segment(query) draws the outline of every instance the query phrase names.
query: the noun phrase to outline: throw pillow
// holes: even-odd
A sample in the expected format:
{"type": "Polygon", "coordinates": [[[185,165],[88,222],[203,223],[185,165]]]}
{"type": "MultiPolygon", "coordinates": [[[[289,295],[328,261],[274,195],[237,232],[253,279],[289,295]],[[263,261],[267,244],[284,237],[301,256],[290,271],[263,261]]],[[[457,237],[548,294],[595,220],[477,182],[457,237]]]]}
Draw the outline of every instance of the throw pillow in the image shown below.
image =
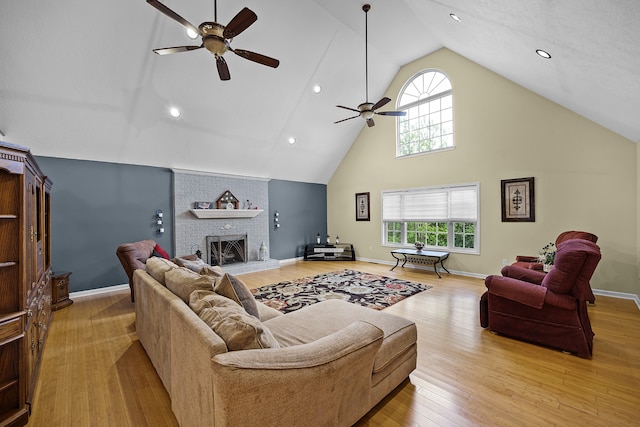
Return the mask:
{"type": "Polygon", "coordinates": [[[218,294],[211,290],[196,290],[190,295],[189,306],[198,316],[204,309],[216,306],[229,307],[241,307],[238,303],[230,299],[218,294]]]}
{"type": "Polygon", "coordinates": [[[159,257],[150,257],[146,262],[146,271],[157,281],[166,287],[165,278],[165,273],[173,269],[178,268],[178,266],[169,260],[159,257]]]}
{"type": "MultiPolygon", "coordinates": [[[[256,318],[246,313],[243,308],[238,305],[234,302],[220,295],[207,295],[207,304],[212,304],[211,307],[202,308],[199,313],[199,317],[219,336],[224,340],[229,351],[270,348],[279,348],[280,346],[269,329],[256,318]]],[[[193,296],[196,297],[195,291],[193,296]]]]}
{"type": "Polygon", "coordinates": [[[152,255],[155,256],[170,260],[171,257],[170,256],[160,245],[156,244],[153,251],[152,255]]]}
{"type": "Polygon", "coordinates": [[[201,271],[204,267],[208,265],[203,260],[198,258],[194,260],[191,260],[180,257],[176,257],[173,261],[178,265],[182,267],[185,267],[197,273],[201,273],[201,271]]]}
{"type": "Polygon", "coordinates": [[[165,280],[167,288],[182,299],[185,303],[189,303],[191,293],[197,290],[212,290],[215,283],[215,278],[200,275],[184,267],[178,267],[165,273],[165,280]]]}
{"type": "Polygon", "coordinates": [[[212,277],[222,278],[225,274],[220,266],[216,266],[206,265],[201,269],[200,274],[205,275],[214,276],[212,277]]]}
{"type": "Polygon", "coordinates": [[[224,296],[233,300],[239,304],[251,315],[259,319],[259,314],[256,301],[253,295],[247,286],[239,279],[227,273],[225,273],[221,280],[215,286],[214,291],[220,295],[224,296]]]}

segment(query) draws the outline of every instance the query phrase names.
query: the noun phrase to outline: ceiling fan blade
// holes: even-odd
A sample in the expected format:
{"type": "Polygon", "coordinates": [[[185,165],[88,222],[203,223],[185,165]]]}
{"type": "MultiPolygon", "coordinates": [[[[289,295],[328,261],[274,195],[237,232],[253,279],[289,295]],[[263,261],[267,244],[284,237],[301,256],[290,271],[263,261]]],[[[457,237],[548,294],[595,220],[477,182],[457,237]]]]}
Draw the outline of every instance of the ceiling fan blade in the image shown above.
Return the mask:
{"type": "Polygon", "coordinates": [[[216,63],[220,79],[224,81],[229,80],[230,80],[230,75],[227,63],[226,62],[222,56],[217,56],[216,54],[216,63]]]}
{"type": "Polygon", "coordinates": [[[366,122],[368,126],[369,127],[373,127],[375,124],[373,119],[371,118],[370,118],[366,120],[366,122]]]}
{"type": "Polygon", "coordinates": [[[383,98],[373,105],[371,109],[374,110],[380,108],[385,105],[389,102],[391,101],[391,99],[387,97],[385,97],[383,98]]]}
{"type": "Polygon", "coordinates": [[[223,35],[225,39],[229,39],[234,37],[238,35],[244,31],[258,19],[256,14],[252,11],[245,7],[233,18],[225,28],[223,35]]]}
{"type": "Polygon", "coordinates": [[[147,0],[148,5],[149,4],[167,16],[173,19],[188,29],[189,29],[196,33],[201,35],[200,31],[197,27],[190,23],[182,17],[172,10],[163,4],[156,0],[147,0]]]}
{"type": "Polygon", "coordinates": [[[404,116],[406,115],[406,111],[385,111],[383,112],[375,112],[375,114],[389,116],[404,116]]]}
{"type": "Polygon", "coordinates": [[[357,118],[360,116],[358,115],[344,119],[334,122],[334,124],[335,124],[349,120],[356,118],[357,118]]]}
{"type": "Polygon", "coordinates": [[[276,69],[279,65],[279,60],[272,58],[268,57],[264,55],[249,51],[240,49],[231,49],[234,53],[244,58],[260,64],[268,66],[276,69]]]}
{"type": "Polygon", "coordinates": [[[335,107],[346,109],[352,111],[354,111],[360,113],[360,110],[359,110],[352,108],[340,105],[338,105],[335,107]]]}
{"type": "Polygon", "coordinates": [[[201,46],[182,46],[165,48],[153,49],[153,52],[160,55],[164,55],[182,52],[194,50],[199,49],[203,47],[203,45],[199,45],[201,46]]]}

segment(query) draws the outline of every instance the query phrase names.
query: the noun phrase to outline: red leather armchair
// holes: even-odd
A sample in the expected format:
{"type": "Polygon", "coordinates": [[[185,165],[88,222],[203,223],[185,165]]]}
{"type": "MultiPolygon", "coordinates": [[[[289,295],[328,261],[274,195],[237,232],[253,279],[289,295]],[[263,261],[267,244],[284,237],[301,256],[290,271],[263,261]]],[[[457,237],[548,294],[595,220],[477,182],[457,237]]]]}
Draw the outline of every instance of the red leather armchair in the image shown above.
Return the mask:
{"type": "MultiPolygon", "coordinates": [[[[561,243],[567,240],[574,239],[583,239],[597,244],[598,237],[592,233],[581,231],[565,231],[556,238],[555,244],[556,248],[561,243]]],[[[518,255],[516,258],[516,262],[511,265],[534,270],[543,271],[543,265],[539,260],[539,256],[532,256],[518,255]]]]}
{"type": "Polygon", "coordinates": [[[506,268],[527,281],[512,277],[489,276],[484,280],[488,290],[480,299],[480,322],[482,327],[507,336],[560,349],[586,358],[592,356],[593,334],[588,315],[586,302],[592,293],[589,282],[601,257],[600,249],[595,243],[582,239],[572,239],[559,243],[554,266],[547,275],[511,266],[506,268]],[[539,284],[535,283],[536,278],[542,278],[539,284]]]}

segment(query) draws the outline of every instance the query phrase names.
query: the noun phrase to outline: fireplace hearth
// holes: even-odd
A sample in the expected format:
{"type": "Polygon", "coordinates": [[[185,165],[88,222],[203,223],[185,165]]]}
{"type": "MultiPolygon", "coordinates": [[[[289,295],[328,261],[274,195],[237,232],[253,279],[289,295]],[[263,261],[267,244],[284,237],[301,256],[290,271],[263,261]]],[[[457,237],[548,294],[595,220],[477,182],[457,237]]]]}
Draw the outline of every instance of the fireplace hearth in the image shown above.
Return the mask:
{"type": "Polygon", "coordinates": [[[231,264],[248,262],[248,255],[247,234],[242,235],[210,236],[206,236],[207,251],[208,257],[208,263],[213,266],[217,265],[221,266],[231,264]]]}

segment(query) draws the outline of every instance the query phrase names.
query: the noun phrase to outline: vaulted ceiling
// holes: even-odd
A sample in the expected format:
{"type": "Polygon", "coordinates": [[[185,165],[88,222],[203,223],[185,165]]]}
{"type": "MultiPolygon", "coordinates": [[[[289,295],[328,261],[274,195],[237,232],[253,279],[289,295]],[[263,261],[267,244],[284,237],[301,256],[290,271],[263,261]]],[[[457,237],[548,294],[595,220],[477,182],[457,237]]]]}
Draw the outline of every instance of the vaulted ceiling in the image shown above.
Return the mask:
{"type": "MultiPolygon", "coordinates": [[[[151,49],[199,43],[187,38],[184,28],[142,0],[76,0],[54,1],[0,1],[0,129],[5,135],[2,140],[30,147],[36,155],[137,164],[308,182],[326,183],[360,131],[377,132],[360,119],[334,124],[351,113],[336,108],[336,104],[355,107],[365,100],[364,13],[361,8],[365,1],[327,0],[218,1],[218,21],[225,25],[245,6],[257,13],[258,21],[232,41],[233,48],[258,52],[281,60],[276,70],[226,52],[231,81],[219,80],[213,56],[204,49],[164,56],[155,55],[151,49]],[[168,115],[169,106],[179,106],[183,115],[177,120],[168,115]],[[319,83],[323,91],[314,95],[312,86],[319,83]]],[[[369,99],[378,101],[401,66],[445,47],[633,141],[640,142],[640,0],[372,0],[369,15],[369,99]],[[552,54],[551,60],[543,60],[534,53],[539,47],[552,54]],[[462,23],[450,19],[450,12],[460,16],[462,23]]],[[[213,20],[213,0],[160,0],[194,25],[213,20]]]]}

